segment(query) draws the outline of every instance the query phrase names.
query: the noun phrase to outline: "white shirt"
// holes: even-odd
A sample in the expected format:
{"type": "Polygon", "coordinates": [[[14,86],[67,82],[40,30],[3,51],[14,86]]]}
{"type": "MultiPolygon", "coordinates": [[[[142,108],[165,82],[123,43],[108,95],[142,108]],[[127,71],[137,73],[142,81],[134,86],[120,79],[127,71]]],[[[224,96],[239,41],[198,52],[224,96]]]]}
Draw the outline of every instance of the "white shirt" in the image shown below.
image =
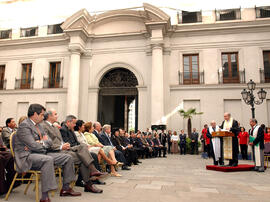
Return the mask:
{"type": "Polygon", "coordinates": [[[179,136],[177,135],[172,135],[171,138],[172,141],[179,141],[179,136]]]}

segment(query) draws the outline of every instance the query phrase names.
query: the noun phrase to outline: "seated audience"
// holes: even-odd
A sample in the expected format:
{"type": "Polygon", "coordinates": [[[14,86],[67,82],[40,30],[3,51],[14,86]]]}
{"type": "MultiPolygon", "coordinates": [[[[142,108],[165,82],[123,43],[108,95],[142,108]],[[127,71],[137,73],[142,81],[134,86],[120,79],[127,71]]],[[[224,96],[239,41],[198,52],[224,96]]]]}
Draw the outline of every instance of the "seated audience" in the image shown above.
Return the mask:
{"type": "MultiPolygon", "coordinates": [[[[90,146],[90,150],[92,148],[99,148],[100,157],[102,157],[110,166],[111,170],[111,175],[117,177],[121,177],[121,175],[116,172],[115,167],[116,166],[122,166],[122,163],[118,162],[115,157],[114,147],[110,146],[105,146],[100,143],[97,138],[93,133],[94,129],[91,122],[87,122],[84,126],[85,127],[85,131],[83,135],[85,139],[85,143],[90,146]]],[[[99,159],[100,161],[101,159],[99,157],[99,159]]]]}
{"type": "Polygon", "coordinates": [[[155,131],[154,136],[154,140],[153,138],[154,146],[157,150],[158,152],[158,156],[161,157],[161,152],[163,152],[163,157],[166,157],[166,152],[167,148],[163,146],[160,142],[159,137],[159,136],[155,131]]]}
{"type": "Polygon", "coordinates": [[[42,124],[44,129],[52,141],[51,151],[58,152],[71,155],[72,159],[75,164],[80,166],[80,172],[82,176],[84,183],[84,191],[86,192],[101,193],[102,191],[94,186],[92,180],[89,178],[91,177],[103,175],[95,168],[93,156],[89,152],[86,145],[80,145],[77,141],[76,137],[73,131],[76,121],[76,117],[70,115],[66,117],[65,124],[61,130],[61,131],[56,127],[52,124],[57,120],[58,116],[56,111],[53,109],[49,109],[45,115],[45,120],[42,124]],[[62,137],[62,134],[65,138],[65,141],[62,137]]]}
{"type": "Polygon", "coordinates": [[[136,165],[139,163],[138,158],[138,157],[137,153],[133,147],[133,146],[130,142],[129,138],[129,134],[124,130],[120,128],[119,130],[120,136],[120,140],[122,144],[122,146],[126,149],[122,150],[124,151],[125,158],[127,159],[129,167],[130,165],[131,167],[132,162],[135,166],[136,165]]]}
{"type": "MultiPolygon", "coordinates": [[[[100,135],[98,134],[99,137],[101,141],[99,142],[106,146],[110,146],[114,147],[114,146],[111,140],[111,126],[106,124],[105,124],[102,129],[102,133],[100,135]]],[[[123,163],[122,170],[130,170],[130,168],[128,168],[128,164],[125,157],[123,153],[115,148],[115,155],[117,160],[123,163]]],[[[100,125],[99,123],[95,123],[96,127],[100,125]]]]}
{"type": "Polygon", "coordinates": [[[55,166],[61,166],[63,170],[63,184],[62,189],[60,192],[60,196],[79,196],[82,194],[74,191],[69,185],[71,182],[75,180],[74,166],[72,158],[69,154],[50,152],[50,148],[52,145],[52,141],[48,137],[43,129],[40,124],[43,120],[45,111],[46,109],[42,106],[38,104],[30,104],[28,111],[28,118],[21,123],[14,138],[14,147],[16,168],[19,173],[23,173],[31,169],[37,170],[41,170],[41,187],[42,193],[41,202],[48,202],[50,201],[48,193],[49,191],[56,190],[58,186],[57,187],[55,176],[55,166]]]}
{"type": "Polygon", "coordinates": [[[152,137],[152,133],[148,132],[148,135],[146,139],[149,145],[152,149],[153,150],[152,155],[152,157],[157,157],[158,156],[158,152],[159,148],[158,150],[154,145],[153,138],[152,137]]]}

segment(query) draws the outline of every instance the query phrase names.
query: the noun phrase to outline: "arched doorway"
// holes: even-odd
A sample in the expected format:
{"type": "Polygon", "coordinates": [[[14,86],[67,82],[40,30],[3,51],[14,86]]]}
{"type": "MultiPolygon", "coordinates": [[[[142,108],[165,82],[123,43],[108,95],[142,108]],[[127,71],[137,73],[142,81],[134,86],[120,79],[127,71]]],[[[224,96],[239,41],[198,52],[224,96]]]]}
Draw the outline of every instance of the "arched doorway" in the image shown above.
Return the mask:
{"type": "Polygon", "coordinates": [[[137,130],[138,126],[138,91],[136,87],[138,85],[138,81],[134,73],[127,69],[119,67],[120,68],[115,68],[109,71],[104,75],[99,84],[99,88],[98,121],[102,124],[110,124],[112,127],[112,129],[123,128],[127,131],[131,129],[137,130]]]}

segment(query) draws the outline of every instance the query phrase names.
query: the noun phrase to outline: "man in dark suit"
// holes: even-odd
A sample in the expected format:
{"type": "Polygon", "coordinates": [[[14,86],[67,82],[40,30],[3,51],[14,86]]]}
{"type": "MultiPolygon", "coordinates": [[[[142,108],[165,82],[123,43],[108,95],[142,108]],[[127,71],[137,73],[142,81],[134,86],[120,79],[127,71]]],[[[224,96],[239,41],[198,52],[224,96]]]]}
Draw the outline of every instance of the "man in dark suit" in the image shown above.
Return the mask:
{"type": "MultiPolygon", "coordinates": [[[[102,133],[101,133],[100,137],[102,141],[100,142],[104,145],[111,146],[115,147],[114,146],[111,140],[111,126],[106,124],[105,124],[102,129],[102,133]]],[[[120,151],[115,148],[115,156],[117,160],[118,161],[124,163],[122,167],[122,170],[130,170],[130,168],[128,168],[127,162],[125,156],[124,158],[124,154],[120,151]]]]}
{"type": "Polygon", "coordinates": [[[152,157],[157,157],[158,155],[158,151],[159,149],[157,147],[156,148],[152,139],[152,133],[149,132],[147,138],[146,139],[149,145],[152,149],[153,150],[152,155],[152,157]]]}
{"type": "Polygon", "coordinates": [[[193,128],[193,132],[192,132],[190,137],[191,141],[191,152],[192,156],[194,154],[198,154],[198,139],[199,135],[196,131],[196,128],[193,128]]]}
{"type": "Polygon", "coordinates": [[[168,148],[168,153],[171,154],[171,148],[172,144],[171,140],[172,132],[171,130],[168,130],[167,138],[168,148]]]}
{"type": "Polygon", "coordinates": [[[128,165],[131,165],[132,162],[135,166],[136,165],[141,162],[138,161],[138,158],[137,153],[133,147],[133,146],[130,142],[129,138],[128,137],[128,133],[124,132],[126,131],[120,128],[119,130],[120,138],[122,145],[125,149],[126,153],[126,158],[128,162],[128,165]]]}
{"type": "Polygon", "coordinates": [[[10,148],[10,136],[14,131],[15,133],[16,123],[14,119],[15,118],[8,118],[6,121],[6,127],[3,128],[2,133],[2,139],[4,142],[7,148],[10,148]]]}
{"type": "Polygon", "coordinates": [[[166,157],[166,152],[167,148],[163,146],[160,142],[158,135],[159,134],[155,134],[154,137],[153,141],[154,145],[154,146],[157,150],[158,152],[158,156],[161,157],[161,151],[163,151],[163,157],[166,157]]]}
{"type": "Polygon", "coordinates": [[[179,141],[180,139],[179,143],[180,149],[180,155],[184,155],[182,154],[186,155],[186,138],[187,136],[184,132],[184,130],[181,130],[181,132],[179,136],[179,141]]]}
{"type": "Polygon", "coordinates": [[[93,133],[98,139],[100,143],[104,145],[103,139],[101,138],[102,128],[101,124],[99,122],[95,122],[93,125],[94,129],[93,133]]]}
{"type": "Polygon", "coordinates": [[[159,139],[161,143],[165,148],[167,140],[167,135],[163,129],[162,131],[159,135],[159,139]]]}
{"type": "MultiPolygon", "coordinates": [[[[88,150],[86,145],[74,145],[71,147],[69,142],[64,142],[62,138],[61,134],[58,128],[53,125],[57,120],[58,116],[56,111],[54,109],[50,109],[45,113],[44,120],[41,124],[45,131],[52,141],[51,151],[57,152],[66,153],[71,155],[75,164],[80,166],[80,173],[84,182],[85,193],[86,192],[101,193],[102,191],[94,186],[91,180],[90,181],[90,177],[94,172],[98,172],[93,164],[94,161],[91,155],[88,150]]],[[[68,116],[66,119],[67,124],[70,126],[70,120],[68,116]]],[[[75,117],[70,117],[73,118],[75,117]]],[[[98,175],[100,174],[95,174],[98,175]]]]}
{"type": "Polygon", "coordinates": [[[237,166],[238,164],[239,144],[238,146],[238,135],[240,131],[239,125],[237,121],[232,118],[230,113],[226,112],[224,115],[224,120],[221,125],[220,128],[226,130],[231,131],[234,135],[234,137],[232,137],[232,158],[233,159],[229,160],[229,166],[237,166]]]}
{"type": "MultiPolygon", "coordinates": [[[[8,190],[15,174],[14,167],[14,160],[12,156],[11,152],[7,151],[7,148],[4,143],[0,134],[0,195],[3,194],[5,194],[8,190]]],[[[19,184],[17,183],[16,185],[18,186],[19,184]]]]}
{"type": "Polygon", "coordinates": [[[250,126],[253,128],[250,130],[251,140],[254,140],[249,143],[252,147],[253,157],[255,165],[254,171],[260,172],[264,172],[265,168],[264,170],[264,132],[263,128],[258,125],[256,119],[250,119],[250,126]]]}
{"type": "Polygon", "coordinates": [[[14,148],[16,168],[18,172],[22,173],[27,171],[31,169],[41,171],[41,184],[42,196],[40,202],[49,202],[50,200],[48,194],[49,191],[57,189],[57,186],[55,176],[54,166],[58,166],[62,167],[63,171],[63,187],[60,192],[60,196],[80,196],[81,193],[73,191],[69,184],[75,180],[74,164],[71,156],[67,154],[59,153],[55,153],[49,152],[49,149],[52,144],[52,142],[46,134],[40,124],[43,121],[45,109],[44,107],[38,104],[30,104],[28,111],[28,118],[20,124],[16,134],[14,137],[14,148]]]}

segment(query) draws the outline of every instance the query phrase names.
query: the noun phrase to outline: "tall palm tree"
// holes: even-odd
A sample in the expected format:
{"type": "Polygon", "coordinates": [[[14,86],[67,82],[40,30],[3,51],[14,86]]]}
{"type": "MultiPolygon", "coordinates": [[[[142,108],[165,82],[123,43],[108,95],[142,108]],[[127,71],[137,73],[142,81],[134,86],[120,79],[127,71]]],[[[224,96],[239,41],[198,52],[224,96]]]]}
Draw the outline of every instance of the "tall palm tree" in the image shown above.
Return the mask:
{"type": "Polygon", "coordinates": [[[190,137],[192,129],[192,124],[191,120],[193,116],[198,115],[200,115],[204,113],[202,112],[196,112],[196,108],[191,108],[186,111],[182,109],[178,111],[181,117],[182,115],[183,119],[188,119],[187,127],[188,129],[188,136],[190,137]]]}

